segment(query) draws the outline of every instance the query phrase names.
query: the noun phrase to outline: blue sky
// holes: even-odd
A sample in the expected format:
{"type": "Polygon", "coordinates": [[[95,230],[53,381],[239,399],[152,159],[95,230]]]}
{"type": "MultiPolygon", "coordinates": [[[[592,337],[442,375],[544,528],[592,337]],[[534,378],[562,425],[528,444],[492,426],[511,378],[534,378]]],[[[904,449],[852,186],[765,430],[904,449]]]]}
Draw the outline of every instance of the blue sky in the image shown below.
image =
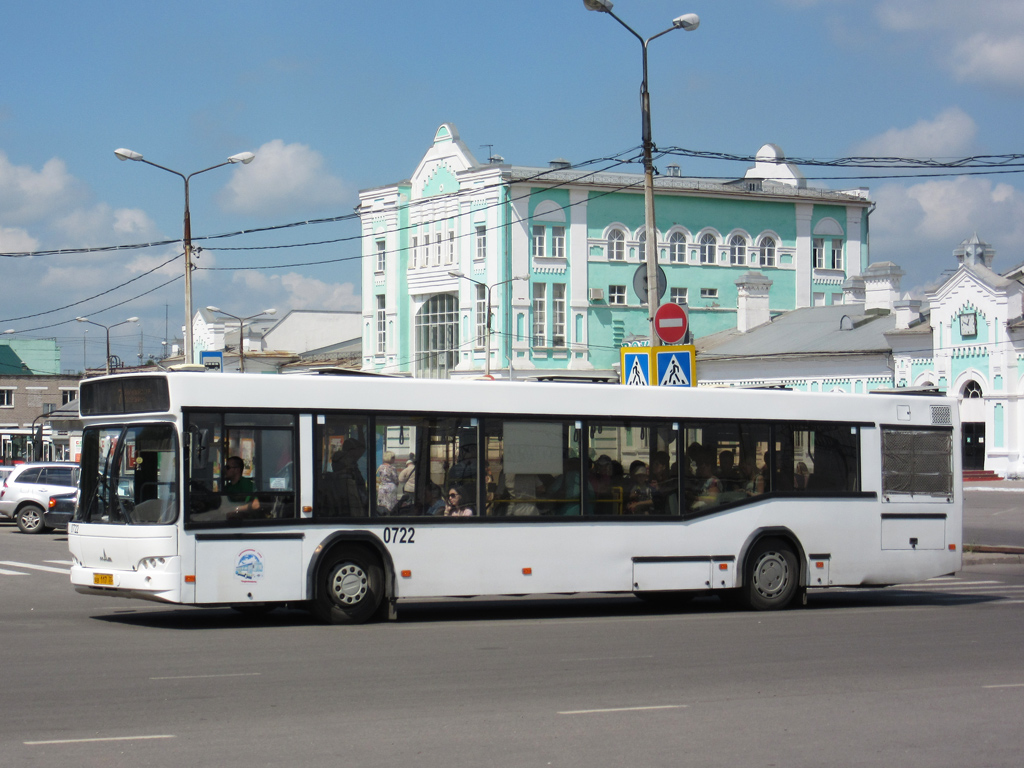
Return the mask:
{"type": "MultiPolygon", "coordinates": [[[[136,2],[39,0],[5,7],[0,46],[0,253],[134,244],[180,238],[183,194],[180,178],[143,164],[116,161],[114,148],[129,147],[156,163],[190,174],[244,150],[258,154],[251,165],[218,168],[191,181],[193,237],[351,215],[358,190],[409,178],[440,123],[455,123],[464,142],[483,160],[490,148],[513,164],[542,165],[559,156],[575,162],[616,154],[639,144],[640,45],[608,16],[586,11],[581,0],[329,2],[136,2]]],[[[832,158],[852,155],[946,157],[1020,152],[1024,86],[1024,3],[1014,0],[641,0],[616,0],[614,11],[646,37],[662,30],[680,13],[697,12],[703,21],[697,32],[669,34],[650,45],[650,76],[654,137],[656,144],[747,156],[770,140],[792,157],[832,158]]],[[[146,275],[181,252],[178,244],[136,250],[0,259],[0,330],[12,328],[27,337],[57,337],[64,348],[64,369],[81,368],[84,324],[73,322],[78,314],[109,324],[139,315],[142,325],[114,329],[114,353],[135,363],[141,334],[146,356],[159,353],[167,324],[177,336],[184,318],[182,280],[158,288],[183,273],[180,259],[146,275]]],[[[1009,174],[924,179],[821,179],[812,183],[834,187],[867,186],[877,207],[871,218],[872,260],[894,260],[907,272],[903,290],[922,290],[953,264],[951,250],[974,231],[997,248],[996,269],[1004,270],[1024,260],[1024,178],[1009,174]]],[[[199,243],[194,305],[214,304],[239,316],[266,309],[359,309],[357,225],[345,219],[199,243]]],[[[737,177],[747,168],[739,162],[680,160],[683,175],[737,177]]],[[[102,362],[102,331],[92,327],[86,349],[90,366],[102,362]]],[[[836,176],[829,169],[803,168],[807,177],[836,176]]]]}

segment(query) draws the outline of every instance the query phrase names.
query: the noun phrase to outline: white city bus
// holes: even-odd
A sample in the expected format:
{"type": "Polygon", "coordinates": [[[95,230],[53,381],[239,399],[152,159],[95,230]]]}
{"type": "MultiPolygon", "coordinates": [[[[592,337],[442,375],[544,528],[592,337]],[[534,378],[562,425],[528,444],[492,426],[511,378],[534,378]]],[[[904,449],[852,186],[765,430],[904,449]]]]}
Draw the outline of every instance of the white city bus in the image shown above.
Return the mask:
{"type": "Polygon", "coordinates": [[[326,622],[357,622],[394,612],[398,601],[450,596],[615,593],[651,597],[722,594],[756,609],[784,608],[820,588],[907,583],[953,572],[961,567],[962,499],[959,424],[955,400],[918,394],[815,394],[773,390],[638,388],[594,384],[458,382],[318,374],[267,376],[176,372],[111,376],[81,382],[80,403],[84,425],[80,502],[69,528],[72,583],[80,593],[137,598],[176,604],[265,608],[304,603],[326,622]]]}

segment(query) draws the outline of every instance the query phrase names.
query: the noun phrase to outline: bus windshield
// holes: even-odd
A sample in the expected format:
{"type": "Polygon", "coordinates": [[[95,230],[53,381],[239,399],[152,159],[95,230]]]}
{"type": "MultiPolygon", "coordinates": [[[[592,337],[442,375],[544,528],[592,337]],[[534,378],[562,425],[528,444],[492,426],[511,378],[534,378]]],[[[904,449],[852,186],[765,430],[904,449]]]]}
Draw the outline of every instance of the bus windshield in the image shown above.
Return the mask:
{"type": "Polygon", "coordinates": [[[178,449],[174,426],[170,424],[90,427],[83,432],[82,465],[80,502],[76,520],[90,523],[151,525],[173,523],[178,517],[178,449]]]}

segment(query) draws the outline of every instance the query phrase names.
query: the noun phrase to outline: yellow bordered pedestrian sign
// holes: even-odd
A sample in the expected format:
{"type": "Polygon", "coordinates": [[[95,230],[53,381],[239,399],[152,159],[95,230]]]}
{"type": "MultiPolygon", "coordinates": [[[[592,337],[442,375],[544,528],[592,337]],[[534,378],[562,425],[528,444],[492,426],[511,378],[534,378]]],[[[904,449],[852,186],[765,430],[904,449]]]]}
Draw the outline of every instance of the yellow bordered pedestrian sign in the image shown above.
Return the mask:
{"type": "Polygon", "coordinates": [[[620,352],[620,383],[629,386],[651,386],[651,347],[621,347],[620,352]]]}
{"type": "Polygon", "coordinates": [[[655,347],[652,354],[655,364],[652,369],[654,374],[652,384],[657,386],[696,387],[696,362],[695,347],[691,345],[676,345],[665,347],[655,347]]]}

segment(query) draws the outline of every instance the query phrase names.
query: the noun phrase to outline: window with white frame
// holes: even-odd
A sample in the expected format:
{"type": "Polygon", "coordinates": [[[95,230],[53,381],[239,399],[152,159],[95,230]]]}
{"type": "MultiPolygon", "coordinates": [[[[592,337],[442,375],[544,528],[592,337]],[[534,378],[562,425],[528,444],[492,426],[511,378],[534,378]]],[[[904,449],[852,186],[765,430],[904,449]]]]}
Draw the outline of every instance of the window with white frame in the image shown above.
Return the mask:
{"type": "Polygon", "coordinates": [[[423,246],[422,259],[419,264],[424,267],[429,266],[430,255],[431,251],[430,247],[431,243],[431,238],[429,234],[425,234],[423,238],[423,246]]]}
{"type": "Polygon", "coordinates": [[[442,235],[439,231],[435,236],[435,249],[434,266],[440,266],[442,259],[442,250],[443,246],[442,235]]]}
{"type": "Polygon", "coordinates": [[[681,305],[687,305],[687,288],[670,288],[670,302],[681,305]]]}
{"type": "Polygon", "coordinates": [[[824,238],[813,238],[812,243],[812,255],[814,268],[821,269],[825,267],[824,256],[824,238]]]}
{"type": "Polygon", "coordinates": [[[475,228],[475,258],[478,260],[484,260],[486,257],[486,227],[483,225],[477,225],[475,228]]]}
{"type": "Polygon", "coordinates": [[[377,354],[384,354],[386,351],[386,307],[384,295],[377,295],[376,322],[376,350],[377,354]]]}
{"type": "Polygon", "coordinates": [[[542,225],[533,225],[531,239],[531,253],[533,258],[543,258],[546,254],[545,246],[546,242],[546,227],[542,225]]]}
{"type": "Polygon", "coordinates": [[[686,238],[684,233],[676,231],[670,236],[669,243],[669,257],[670,263],[685,263],[686,259],[686,238]]]}
{"type": "Polygon", "coordinates": [[[566,256],[566,228],[563,226],[552,226],[551,253],[552,257],[564,259],[566,256]]]}
{"type": "Polygon", "coordinates": [[[647,237],[646,228],[640,230],[638,237],[638,258],[640,262],[646,262],[646,243],[647,237]]]}
{"type": "Polygon", "coordinates": [[[455,233],[452,231],[448,231],[448,238],[447,263],[450,264],[454,263],[455,259],[455,233]]]}
{"type": "Polygon", "coordinates": [[[381,273],[385,271],[386,259],[385,240],[376,240],[375,244],[376,248],[376,272],[381,273]]]}
{"type": "Polygon", "coordinates": [[[610,285],[608,291],[608,305],[626,305],[626,286],[622,285],[610,285]]]}
{"type": "Polygon", "coordinates": [[[776,266],[776,242],[773,237],[764,236],[760,242],[760,252],[761,266],[773,267],[776,266]]]}
{"type": "Polygon", "coordinates": [[[715,264],[717,260],[717,241],[715,235],[711,233],[706,233],[701,237],[700,246],[700,264],[715,264]]]}
{"type": "Polygon", "coordinates": [[[62,397],[62,405],[66,405],[74,400],[77,396],[77,390],[70,390],[66,389],[61,391],[62,397]]]}
{"type": "Polygon", "coordinates": [[[14,389],[0,389],[0,407],[12,407],[14,404],[14,389]]]}
{"type": "Polygon", "coordinates": [[[411,237],[410,252],[410,267],[413,268],[417,267],[419,256],[418,237],[414,236],[411,237]]]}
{"type": "Polygon", "coordinates": [[[735,235],[730,239],[729,248],[731,265],[746,265],[746,253],[747,247],[745,238],[741,235],[735,235]]]}
{"type": "Polygon", "coordinates": [[[476,285],[476,292],[475,310],[476,316],[476,344],[477,348],[482,348],[486,347],[488,317],[487,319],[487,286],[476,285]]]}
{"type": "Polygon", "coordinates": [[[831,269],[842,270],[843,268],[843,239],[839,238],[831,240],[831,269]]]}
{"type": "Polygon", "coordinates": [[[539,347],[545,346],[546,342],[546,284],[542,283],[534,283],[533,288],[533,345],[539,347]]]}
{"type": "Polygon", "coordinates": [[[700,294],[702,299],[718,299],[718,289],[714,288],[701,288],[700,294]]]}
{"type": "Polygon", "coordinates": [[[625,259],[625,249],[624,244],[625,240],[625,236],[622,230],[618,229],[612,229],[608,235],[608,260],[621,261],[625,259]]]}
{"type": "Polygon", "coordinates": [[[566,346],[566,285],[557,283],[552,285],[552,341],[551,346],[556,347],[562,347],[566,346]]]}

